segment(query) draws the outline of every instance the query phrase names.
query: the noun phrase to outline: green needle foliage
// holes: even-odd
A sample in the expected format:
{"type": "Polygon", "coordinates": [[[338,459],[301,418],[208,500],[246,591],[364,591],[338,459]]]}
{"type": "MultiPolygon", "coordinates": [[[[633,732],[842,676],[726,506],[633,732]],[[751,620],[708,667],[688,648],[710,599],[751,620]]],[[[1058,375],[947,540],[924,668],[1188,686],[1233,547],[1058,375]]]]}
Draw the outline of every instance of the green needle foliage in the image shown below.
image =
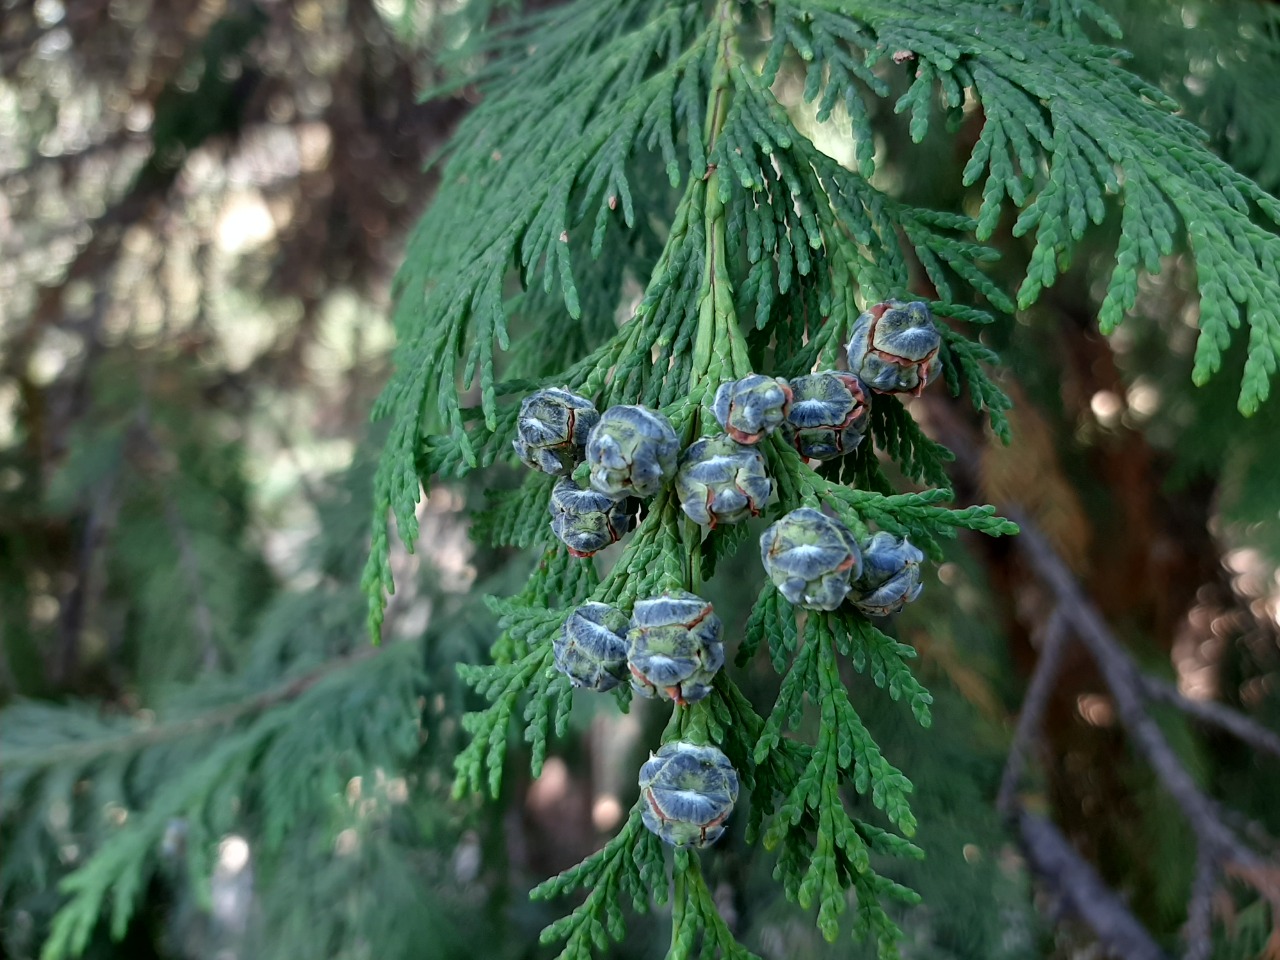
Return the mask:
{"type": "MultiPolygon", "coordinates": [[[[667,414],[685,444],[713,429],[709,403],[719,383],[757,372],[789,377],[836,366],[859,312],[882,299],[926,299],[944,324],[941,354],[948,389],[969,399],[1006,441],[1008,401],[988,372],[999,359],[973,337],[984,323],[1032,304],[1066,267],[1085,233],[1118,210],[1119,240],[1098,318],[1110,332],[1135,304],[1139,271],[1158,272],[1164,256],[1189,252],[1198,267],[1200,334],[1193,377],[1200,384],[1216,371],[1236,329],[1249,345],[1237,406],[1250,414],[1267,398],[1280,349],[1280,203],[1212,154],[1166,94],[1123,68],[1121,52],[1088,39],[1116,23],[1088,0],[1017,4],[954,0],[581,1],[519,19],[470,53],[483,97],[448,149],[440,194],[411,239],[397,287],[398,370],[375,409],[392,423],[375,485],[376,525],[365,581],[375,637],[391,582],[387,513],[410,548],[419,534],[414,507],[430,479],[509,461],[520,398],[540,387],[567,387],[605,407],[641,403],[667,414]],[[940,115],[953,130],[968,111],[981,110],[984,124],[961,178],[976,191],[973,215],[913,207],[894,197],[876,177],[879,101],[909,118],[916,143],[940,115]],[[1025,274],[1010,285],[989,271],[998,254],[988,245],[1009,206],[1017,210],[1013,233],[1035,238],[1025,274]],[[852,142],[847,166],[822,151],[805,132],[819,125],[852,142]]],[[[773,708],[761,716],[724,671],[705,700],[674,708],[664,738],[718,744],[736,768],[749,801],[747,839],[776,852],[775,879],[833,941],[843,924],[890,958],[903,935],[885,907],[917,896],[874,869],[885,857],[918,858],[910,780],[883,755],[847,693],[838,668],[845,660],[929,726],[931,698],[907,666],[914,653],[857,614],[802,612],[768,586],[757,600],[736,652],[740,668],[764,649],[781,678],[773,708]],[[880,823],[859,818],[847,804],[852,793],[868,797],[880,823]],[[816,737],[800,737],[806,712],[818,717],[816,737]]],[[[465,719],[471,742],[457,758],[456,792],[499,791],[512,723],[530,744],[535,776],[571,708],[569,680],[553,669],[552,641],[574,606],[590,598],[628,610],[639,597],[697,587],[746,541],[739,526],[703,533],[683,520],[672,492],[659,493],[609,570],[570,556],[547,530],[548,477],[534,476],[518,489],[495,494],[474,529],[490,545],[540,549],[541,558],[519,595],[493,603],[501,625],[490,665],[462,669],[489,706],[465,719]]],[[[776,436],[760,444],[779,492],[768,518],[802,506],[823,507],[861,538],[875,528],[907,536],[933,559],[957,529],[1012,535],[1017,529],[987,507],[948,508],[947,450],[925,436],[899,400],[880,395],[873,406],[869,443],[817,472],[776,436]],[[891,472],[917,487],[896,493],[891,472]]],[[[543,933],[571,959],[598,954],[625,935],[623,905],[642,911],[672,895],[672,956],[746,955],[716,911],[695,852],[666,855],[635,807],[615,838],[585,862],[534,891],[542,899],[586,888],[587,900],[543,933]]]]}
{"type": "MultiPolygon", "coordinates": [[[[451,667],[479,655],[483,636],[466,604],[438,589],[428,571],[412,585],[447,613],[448,630],[375,648],[363,642],[364,603],[350,587],[358,574],[366,524],[351,522],[350,502],[368,496],[372,471],[359,466],[336,477],[317,504],[324,533],[299,559],[309,578],[297,589],[262,587],[267,595],[246,619],[227,670],[209,667],[190,679],[174,680],[168,662],[153,667],[159,677],[143,711],[104,710],[94,701],[17,700],[0,712],[0,892],[4,956],[57,960],[109,954],[109,940],[123,940],[118,956],[139,956],[139,930],[152,928],[181,955],[214,955],[221,938],[264,960],[304,955],[343,958],[366,957],[369,942],[403,956],[429,938],[445,951],[474,950],[489,907],[459,892],[450,860],[462,828],[486,825],[448,802],[448,749],[439,753],[443,770],[426,765],[423,744],[452,741],[463,694],[451,667]],[[206,915],[229,888],[219,876],[220,844],[234,837],[252,853],[253,909],[239,934],[209,922],[206,915]]],[[[133,505],[146,492],[179,490],[195,553],[213,568],[231,566],[201,510],[219,481],[238,490],[244,480],[210,419],[190,416],[190,406],[156,404],[153,421],[186,456],[174,460],[169,488],[140,470],[120,473],[116,484],[129,486],[113,536],[123,544],[150,542],[155,569],[176,568],[161,585],[178,594],[189,582],[153,523],[158,510],[133,505]],[[222,475],[208,471],[209,463],[224,463],[222,475]]],[[[189,627],[174,624],[174,598],[154,613],[150,593],[140,593],[137,632],[168,630],[162,643],[179,648],[197,644],[189,627]]],[[[63,478],[67,495],[81,488],[86,463],[70,462],[63,478]]],[[[205,591],[216,624],[227,617],[223,590],[205,591]]],[[[136,581],[116,579],[121,594],[136,581]]],[[[106,445],[120,439],[106,430],[106,445]]]]}

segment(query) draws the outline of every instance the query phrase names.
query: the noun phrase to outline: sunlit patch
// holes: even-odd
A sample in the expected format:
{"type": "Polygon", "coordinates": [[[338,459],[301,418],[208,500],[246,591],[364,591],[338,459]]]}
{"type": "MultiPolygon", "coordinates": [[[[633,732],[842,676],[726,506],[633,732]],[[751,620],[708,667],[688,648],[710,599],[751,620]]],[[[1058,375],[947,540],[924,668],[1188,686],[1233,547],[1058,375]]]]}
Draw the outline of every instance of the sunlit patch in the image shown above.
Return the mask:
{"type": "Polygon", "coordinates": [[[125,115],[124,123],[126,128],[133,133],[145,133],[150,129],[154,119],[154,110],[150,103],[140,101],[132,104],[125,115]]]}
{"type": "Polygon", "coordinates": [[[17,412],[19,403],[19,391],[14,383],[0,383],[0,444],[7,445],[16,437],[17,412]]]}
{"type": "Polygon", "coordinates": [[[219,843],[218,856],[209,885],[210,913],[217,924],[232,932],[242,932],[247,922],[253,894],[253,872],[250,868],[250,845],[244,837],[230,833],[219,843]]]}
{"type": "Polygon", "coordinates": [[[250,856],[250,846],[244,837],[232,834],[223,838],[218,847],[218,868],[231,875],[239,874],[248,864],[250,856]]]}
{"type": "Polygon", "coordinates": [[[117,803],[109,803],[104,806],[103,813],[104,819],[113,826],[120,827],[126,823],[129,817],[129,811],[117,803]]]}
{"type": "Polygon", "coordinates": [[[1115,392],[1108,390],[1099,390],[1093,394],[1090,400],[1090,408],[1096,418],[1103,426],[1110,427],[1116,426],[1124,407],[1123,401],[1115,392]]]}
{"type": "Polygon", "coordinates": [[[476,576],[476,569],[471,562],[475,551],[475,546],[469,535],[467,522],[460,515],[465,502],[459,492],[446,486],[438,486],[419,504],[418,515],[421,532],[419,550],[437,574],[439,587],[446,592],[465,593],[471,588],[476,576]]]}
{"type": "Polygon", "coordinates": [[[36,53],[39,58],[49,60],[55,59],[61,54],[71,49],[72,39],[70,32],[65,29],[59,28],[45,33],[36,43],[36,53]]]}
{"type": "Polygon", "coordinates": [[[593,805],[591,814],[593,824],[598,831],[605,832],[611,832],[621,820],[623,810],[619,800],[610,794],[597,797],[593,805]]]}
{"type": "Polygon", "coordinates": [[[1100,694],[1080,694],[1077,699],[1077,710],[1080,716],[1089,724],[1096,727],[1109,727],[1113,725],[1115,720],[1115,714],[1114,707],[1110,698],[1100,694]]]}
{"type": "Polygon", "coordinates": [[[398,805],[406,803],[409,798],[409,791],[407,779],[403,777],[395,777],[387,780],[384,791],[389,803],[398,805]]]}
{"type": "Polygon", "coordinates": [[[355,829],[350,827],[341,831],[334,840],[334,851],[336,855],[341,857],[353,855],[359,848],[360,841],[358,833],[355,829]]]}
{"type": "Polygon", "coordinates": [[[529,788],[527,799],[529,807],[536,811],[544,811],[560,802],[567,796],[570,783],[569,769],[563,760],[557,757],[550,757],[544,764],[542,774],[529,788]]]}
{"type": "Polygon", "coordinates": [[[80,338],[56,328],[49,328],[43,332],[38,345],[31,355],[28,365],[28,376],[36,386],[49,386],[75,361],[84,353],[84,345],[80,338]]]}
{"type": "Polygon", "coordinates": [[[321,170],[329,165],[333,143],[332,130],[327,124],[320,122],[300,124],[297,129],[299,164],[302,171],[309,172],[321,170]]]}
{"type": "Polygon", "coordinates": [[[222,252],[233,255],[240,254],[269,242],[276,236],[276,226],[267,205],[257,192],[235,194],[224,204],[215,228],[215,242],[222,252]]]}
{"type": "Polygon", "coordinates": [[[472,882],[478,877],[482,863],[482,855],[478,836],[472,831],[468,831],[463,837],[455,849],[452,864],[455,877],[461,884],[468,884],[472,882]]]}
{"type": "Polygon", "coordinates": [[[61,0],[37,0],[33,6],[33,12],[37,21],[41,26],[48,27],[53,26],[61,22],[65,16],[65,8],[61,0]]]}
{"type": "Polygon", "coordinates": [[[1223,558],[1224,564],[1233,575],[1233,586],[1242,595],[1247,598],[1261,597],[1267,593],[1268,581],[1272,579],[1272,570],[1261,552],[1255,548],[1245,547],[1229,551],[1223,558]]]}
{"type": "Polygon", "coordinates": [[[1223,619],[1217,610],[1203,602],[1199,602],[1189,610],[1185,621],[1174,640],[1171,650],[1171,660],[1176,672],[1178,689],[1187,698],[1197,700],[1213,700],[1218,693],[1217,664],[1221,649],[1221,641],[1214,633],[1215,624],[1221,629],[1223,619]]]}
{"type": "Polygon", "coordinates": [[[61,608],[58,600],[55,596],[48,594],[35,594],[29,602],[29,614],[33,624],[44,627],[52,624],[56,619],[61,608]]]}
{"type": "Polygon", "coordinates": [[[1157,386],[1145,379],[1140,378],[1127,390],[1126,399],[1130,410],[1137,416],[1144,419],[1152,416],[1158,411],[1161,403],[1161,393],[1157,386]]]}

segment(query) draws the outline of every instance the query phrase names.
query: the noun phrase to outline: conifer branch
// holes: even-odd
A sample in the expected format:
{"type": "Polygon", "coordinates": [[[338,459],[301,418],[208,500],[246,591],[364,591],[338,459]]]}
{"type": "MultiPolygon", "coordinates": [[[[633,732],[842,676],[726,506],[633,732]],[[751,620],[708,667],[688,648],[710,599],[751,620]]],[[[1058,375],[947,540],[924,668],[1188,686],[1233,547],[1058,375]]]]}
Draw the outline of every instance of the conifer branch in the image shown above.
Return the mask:
{"type": "Polygon", "coordinates": [[[29,749],[10,744],[5,751],[6,764],[12,768],[50,768],[81,765],[114,755],[130,756],[144,749],[191,736],[206,734],[256,716],[304,695],[320,683],[380,653],[380,647],[367,647],[327,662],[321,666],[266,690],[193,716],[161,722],[101,738],[57,744],[43,744],[29,749]]]}
{"type": "MultiPolygon", "coordinates": [[[[73,830],[96,828],[107,805],[118,805],[127,816],[58,885],[67,898],[56,913],[40,956],[46,960],[66,960],[83,952],[103,916],[114,937],[122,937],[155,871],[165,838],[177,822],[183,826],[187,849],[186,876],[197,892],[205,888],[212,868],[207,856],[224,829],[227,804],[233,796],[257,812],[255,840],[268,858],[299,825],[314,824],[350,776],[372,771],[373,766],[401,762],[419,747],[412,706],[423,678],[414,661],[421,649],[404,643],[381,653],[372,646],[246,697],[185,716],[182,703],[173,705],[174,718],[143,729],[69,708],[20,704],[6,712],[3,746],[7,774],[0,786],[0,811],[8,819],[25,798],[44,811],[52,804],[65,806],[73,830]],[[135,807],[134,790],[148,783],[146,803],[135,807]],[[166,773],[159,786],[148,782],[157,771],[166,773]]],[[[18,834],[24,846],[39,842],[39,833],[52,829],[43,816],[18,834]]]]}
{"type": "MultiPolygon", "coordinates": [[[[959,329],[1030,304],[1057,276],[1073,246],[1118,203],[1122,222],[1116,269],[1101,311],[1104,329],[1135,305],[1137,269],[1154,272],[1183,239],[1205,265],[1201,371],[1215,369],[1230,311],[1247,319],[1255,342],[1240,406],[1261,402],[1274,366],[1267,264],[1280,257],[1272,227],[1280,206],[1209,158],[1163,97],[1119,68],[1113,52],[1089,45],[1078,22],[1112,23],[1086,0],[1024,5],[1022,14],[982,2],[789,0],[754,4],[768,14],[760,59],[738,49],[758,26],[741,22],[742,2],[578,2],[520,24],[496,43],[480,78],[487,96],[458,133],[438,197],[408,252],[397,295],[398,369],[378,407],[394,421],[376,485],[375,539],[365,583],[375,631],[390,582],[385,516],[390,511],[410,548],[417,534],[414,505],[434,474],[488,467],[511,455],[556,474],[585,443],[588,465],[495,497],[477,530],[495,543],[546,547],[546,499],[574,556],[553,546],[515,599],[494,602],[502,628],[490,665],[461,671],[490,703],[465,721],[473,740],[458,758],[456,787],[498,791],[516,708],[535,774],[570,708],[568,679],[606,691],[631,675],[640,694],[667,694],[675,703],[638,806],[606,848],[538,890],[543,897],[591,885],[587,901],[545,933],[578,960],[624,935],[618,895],[646,910],[667,862],[655,835],[680,846],[686,825],[649,794],[667,759],[680,755],[723,778],[705,799],[721,815],[697,821],[693,847],[715,840],[742,784],[754,801],[747,836],[776,851],[779,882],[833,940],[853,894],[852,928],[890,959],[902,934],[885,904],[915,902],[917,895],[876,873],[873,856],[915,857],[909,781],[885,756],[853,706],[840,673],[846,660],[928,726],[932,699],[908,667],[913,650],[883,632],[824,591],[876,534],[907,556],[940,558],[940,539],[963,529],[1005,536],[1019,531],[991,507],[950,508],[949,451],[926,434],[882,382],[863,411],[865,441],[815,471],[803,440],[745,432],[778,502],[737,489],[759,514],[806,517],[795,535],[819,541],[774,544],[836,566],[813,580],[778,567],[751,612],[738,663],[766,648],[780,678],[774,707],[759,717],[708,646],[687,688],[654,683],[646,673],[650,604],[679,606],[660,594],[693,592],[745,538],[713,521],[707,535],[680,515],[709,517],[714,497],[641,482],[637,467],[671,473],[662,420],[687,455],[698,438],[718,441],[711,414],[737,443],[714,396],[755,372],[800,379],[819,369],[852,398],[865,362],[908,362],[878,343],[853,347],[897,297],[951,320],[901,390],[919,389],[938,372],[1008,439],[1007,401],[987,369],[998,357],[959,329]],[[922,140],[938,104],[955,119],[976,99],[985,125],[961,179],[982,193],[977,217],[912,207],[870,185],[875,163],[869,98],[887,99],[900,69],[914,71],[893,109],[910,115],[910,136],[922,140]],[[851,170],[817,149],[776,94],[783,71],[798,73],[820,124],[840,105],[856,142],[851,170]],[[985,269],[997,254],[985,245],[1009,205],[1035,244],[1017,301],[985,269]],[[544,451],[538,409],[554,395],[567,411],[599,406],[589,438],[563,437],[544,451]],[[614,504],[634,492],[649,504],[608,575],[599,580],[587,554],[625,534],[614,504]],[[589,515],[608,529],[564,532],[575,495],[608,500],[589,515]],[[849,814],[843,789],[867,796],[897,833],[849,814]],[[625,662],[595,627],[630,615],[625,662]],[[616,325],[624,270],[644,287],[638,304],[616,325]],[[591,450],[596,433],[636,460],[619,469],[591,450]],[[897,494],[876,448],[925,490],[897,494]],[[819,720],[812,743],[795,735],[808,710],[819,720]],[[609,656],[580,677],[573,656],[609,656]],[[915,263],[932,294],[914,301],[915,263]],[[1234,246],[1212,231],[1231,228],[1244,240],[1234,246]],[[459,387],[478,390],[465,409],[459,387]]],[[[740,952],[706,892],[695,852],[674,854],[672,956],[740,952]]],[[[1087,900],[1113,919],[1116,904],[1050,826],[1023,819],[1044,858],[1082,877],[1087,900]]],[[[1146,750],[1160,751],[1151,731],[1132,710],[1127,718],[1146,750]]],[[[696,625],[661,623],[683,642],[706,642],[696,625]]],[[[1006,775],[1001,804],[1013,805],[1019,758],[1006,775]]],[[[1145,951],[1144,932],[1127,927],[1118,935],[1145,951]]]]}

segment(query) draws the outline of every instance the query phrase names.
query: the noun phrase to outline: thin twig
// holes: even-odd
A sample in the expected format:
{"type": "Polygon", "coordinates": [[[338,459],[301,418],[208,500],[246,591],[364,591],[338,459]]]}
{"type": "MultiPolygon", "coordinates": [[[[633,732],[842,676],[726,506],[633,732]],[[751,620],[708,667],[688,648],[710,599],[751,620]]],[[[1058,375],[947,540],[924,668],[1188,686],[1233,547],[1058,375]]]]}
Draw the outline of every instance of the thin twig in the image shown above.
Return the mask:
{"type": "Polygon", "coordinates": [[[997,811],[1009,817],[1018,810],[1016,791],[1026,764],[1026,754],[1041,732],[1041,722],[1054,688],[1071,637],[1066,628],[1067,621],[1061,609],[1055,608],[1043,626],[1040,655],[1030,680],[1010,747],[997,798],[997,811]]]}
{"type": "Polygon", "coordinates": [[[1125,904],[1106,884],[1091,865],[1080,856],[1052,822],[1022,809],[1016,817],[1023,848],[1034,871],[1070,912],[1085,921],[1104,946],[1126,960],[1168,960],[1167,956],[1125,904]]]}
{"type": "Polygon", "coordinates": [[[1133,660],[1114,637],[1097,610],[1078,585],[1073,575],[1032,522],[1016,510],[1010,509],[1006,513],[1022,528],[1017,541],[1019,548],[1042,581],[1052,590],[1075,632],[1092,655],[1115,701],[1118,717],[1161,782],[1183,812],[1191,828],[1217,861],[1261,868],[1265,861],[1243,843],[1223,820],[1215,802],[1201,791],[1145,707],[1141,675],[1133,660]]]}
{"type": "Polygon", "coordinates": [[[1260,725],[1244,714],[1217,702],[1193,700],[1183,695],[1173,684],[1144,674],[1140,679],[1143,692],[1147,698],[1169,704],[1194,719],[1223,729],[1260,751],[1280,757],[1280,735],[1260,725]]]}
{"type": "Polygon", "coordinates": [[[1183,960],[1209,960],[1212,952],[1212,897],[1217,887],[1218,871],[1216,859],[1202,846],[1198,850],[1196,870],[1188,903],[1188,917],[1183,929],[1184,947],[1183,960]]]}
{"type": "MultiPolygon", "coordinates": [[[[383,652],[389,647],[366,645],[349,655],[327,661],[315,669],[255,695],[193,717],[131,731],[113,738],[85,741],[81,740],[31,751],[35,760],[25,765],[46,768],[89,760],[112,753],[130,753],[160,743],[206,732],[266,711],[282,703],[297,699],[330,676],[357,665],[383,652]]],[[[23,759],[15,760],[16,750],[8,750],[6,763],[16,767],[23,759]]]]}

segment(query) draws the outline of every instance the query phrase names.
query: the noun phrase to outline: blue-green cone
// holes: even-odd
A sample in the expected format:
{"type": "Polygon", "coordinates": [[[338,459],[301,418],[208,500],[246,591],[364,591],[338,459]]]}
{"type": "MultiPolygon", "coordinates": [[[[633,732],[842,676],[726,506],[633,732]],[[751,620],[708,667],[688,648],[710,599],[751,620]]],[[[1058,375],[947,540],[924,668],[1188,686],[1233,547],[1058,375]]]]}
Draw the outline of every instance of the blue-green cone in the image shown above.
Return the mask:
{"type": "Polygon", "coordinates": [[[697,440],[682,454],[675,480],[676,489],[684,512],[697,523],[714,528],[719,523],[733,523],[759,514],[773,493],[773,481],[767,476],[765,459],[757,449],[737,442],[724,434],[697,440]]]}
{"type": "Polygon", "coordinates": [[[633,689],[642,696],[668,699],[680,704],[694,702],[708,695],[715,675],[723,665],[722,625],[711,604],[694,594],[678,591],[635,602],[628,634],[628,659],[633,689]]]}
{"type": "Polygon", "coordinates": [[[568,676],[574,686],[604,692],[616,687],[627,675],[627,649],[626,634],[630,620],[621,610],[604,603],[589,601],[578,606],[569,616],[553,642],[554,663],[557,669],[568,676]]]}
{"type": "Polygon", "coordinates": [[[792,399],[792,390],[787,380],[752,374],[744,378],[720,384],[712,406],[713,413],[720,425],[730,437],[742,444],[754,444],[784,422],[792,399]]]}
{"type": "Polygon", "coordinates": [[[551,526],[554,533],[566,545],[573,556],[587,557],[617,541],[632,528],[639,503],[633,500],[616,500],[593,490],[583,490],[567,477],[555,483],[550,500],[551,526]]]}
{"type": "Polygon", "coordinates": [[[620,405],[607,410],[589,433],[586,446],[586,459],[591,468],[590,481],[593,489],[616,500],[631,496],[646,498],[656,494],[675,471],[680,442],[666,416],[645,407],[620,405]]]}
{"type": "Polygon", "coordinates": [[[806,507],[791,511],[767,529],[760,539],[762,563],[774,584],[791,604],[811,609],[832,611],[841,605],[851,588],[851,581],[861,574],[861,557],[855,538],[845,525],[815,509],[806,507]]]}
{"type": "Polygon", "coordinates": [[[924,554],[907,540],[882,531],[875,534],[862,544],[863,569],[853,586],[849,599],[859,611],[869,616],[884,617],[898,611],[918,597],[922,589],[920,578],[920,564],[924,559],[924,554]]]}
{"type": "Polygon", "coordinates": [[[861,314],[855,322],[847,349],[849,368],[871,389],[881,393],[898,392],[919,395],[928,383],[936,378],[941,368],[939,353],[941,339],[928,304],[922,301],[907,302],[891,300],[873,306],[861,314]]]}
{"type": "Polygon", "coordinates": [[[640,769],[639,784],[643,801],[642,820],[646,828],[672,846],[702,848],[711,844],[723,834],[725,822],[732,812],[739,792],[739,778],[725,754],[715,747],[675,741],[662,745],[640,769]]]}
{"type": "Polygon", "coordinates": [[[793,398],[783,430],[786,438],[804,457],[822,460],[832,459],[853,452],[862,441],[867,429],[870,413],[870,397],[857,377],[851,374],[835,371],[824,371],[815,374],[794,378],[791,382],[793,398]]]}
{"type": "Polygon", "coordinates": [[[521,460],[530,467],[554,475],[567,473],[580,460],[589,432],[599,419],[599,414],[591,401],[564,389],[551,388],[538,391],[523,399],[517,423],[517,437],[513,441],[513,446],[521,460]]]}

